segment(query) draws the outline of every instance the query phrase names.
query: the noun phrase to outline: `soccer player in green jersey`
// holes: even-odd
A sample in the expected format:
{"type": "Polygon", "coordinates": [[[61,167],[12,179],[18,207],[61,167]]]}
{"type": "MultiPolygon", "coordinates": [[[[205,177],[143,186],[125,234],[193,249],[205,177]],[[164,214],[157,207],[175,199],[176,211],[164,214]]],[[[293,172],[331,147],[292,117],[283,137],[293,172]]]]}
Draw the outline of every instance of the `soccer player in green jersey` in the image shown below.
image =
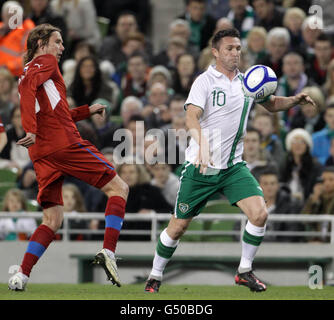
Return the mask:
{"type": "MultiPolygon", "coordinates": [[[[244,95],[242,88],[243,75],[239,72],[238,67],[240,61],[241,47],[240,34],[235,28],[218,31],[212,41],[212,52],[216,60],[216,64],[211,66],[194,81],[185,105],[186,113],[186,123],[192,137],[186,152],[186,160],[183,165],[174,213],[167,228],[161,233],[156,249],[152,269],[145,287],[145,292],[158,292],[162,279],[163,272],[166,265],[171,258],[179,242],[180,237],[184,234],[193,217],[199,214],[211,196],[217,192],[223,193],[232,205],[238,206],[246,215],[248,219],[243,235],[241,260],[235,278],[236,284],[247,286],[253,291],[266,291],[266,285],[256,277],[252,271],[252,263],[258,248],[265,234],[266,222],[268,215],[261,188],[242,160],[243,144],[242,138],[246,130],[248,115],[254,100],[250,97],[244,95]]],[[[295,96],[287,97],[269,96],[266,101],[260,103],[271,112],[285,111],[294,106],[310,103],[316,107],[311,98],[306,93],[301,93],[295,96]]]]}

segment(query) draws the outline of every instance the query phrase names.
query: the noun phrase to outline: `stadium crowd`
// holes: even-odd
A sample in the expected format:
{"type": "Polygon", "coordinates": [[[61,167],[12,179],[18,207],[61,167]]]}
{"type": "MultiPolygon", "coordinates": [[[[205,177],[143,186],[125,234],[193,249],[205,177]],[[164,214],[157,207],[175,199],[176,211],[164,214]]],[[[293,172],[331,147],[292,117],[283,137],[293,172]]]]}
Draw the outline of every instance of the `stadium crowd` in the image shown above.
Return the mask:
{"type": "MultiPolygon", "coordinates": [[[[107,115],[102,121],[98,116],[76,123],[83,138],[93,142],[114,165],[119,175],[130,187],[126,213],[172,212],[177,193],[179,169],[184,159],[186,137],[172,135],[169,129],[186,130],[184,104],[194,79],[214,62],[210,42],[215,31],[233,26],[241,32],[243,46],[240,71],[244,72],[250,65],[263,64],[273,68],[278,78],[277,95],[290,96],[305,91],[318,105],[317,111],[310,105],[294,108],[281,114],[272,114],[256,103],[250,114],[250,120],[244,140],[244,159],[263,189],[269,213],[334,214],[334,53],[333,46],[334,3],[329,0],[234,0],[224,1],[186,0],[185,10],[172,20],[166,33],[168,41],[160,51],[154,53],[150,32],[150,1],[31,0],[26,2],[1,1],[0,52],[0,168],[15,168],[17,172],[17,188],[9,190],[3,199],[0,211],[27,211],[26,199],[36,199],[38,188],[32,163],[25,148],[15,145],[25,134],[21,124],[17,80],[23,69],[23,57],[27,35],[34,26],[43,23],[49,23],[61,28],[66,50],[59,64],[67,87],[69,108],[98,102],[107,106],[107,115]],[[15,3],[22,6],[24,16],[22,28],[9,29],[10,14],[9,7],[15,3]],[[153,164],[145,156],[145,151],[153,149],[155,157],[163,149],[165,156],[163,160],[153,164]],[[310,16],[309,7],[321,3],[323,16],[310,16]],[[115,139],[121,128],[132,134],[133,139],[115,139]],[[161,129],[162,139],[156,139],[151,129],[161,129]],[[115,151],[122,144],[128,144],[126,154],[115,151]],[[123,163],[125,158],[140,160],[123,163]],[[168,161],[168,155],[174,155],[175,161],[168,161]],[[106,25],[100,21],[110,21],[106,25]],[[142,142],[143,148],[137,147],[142,142]]],[[[104,212],[106,198],[102,192],[72,177],[66,177],[63,189],[64,213],[91,212],[104,212]]],[[[37,225],[33,219],[1,219],[0,224],[0,240],[27,239],[37,225]],[[26,233],[15,234],[15,227],[19,223],[26,233]]],[[[74,229],[105,229],[103,220],[82,221],[73,219],[70,226],[74,229]]],[[[268,223],[267,228],[273,230],[304,230],[304,224],[268,223]]],[[[103,235],[71,234],[71,240],[103,239],[103,235]]],[[[123,229],[139,228],[148,229],[150,224],[125,222],[123,229]]],[[[149,239],[143,236],[120,235],[120,240],[149,239]]],[[[271,241],[300,241],[300,238],[271,237],[271,241]]],[[[327,226],[316,224],[311,230],[318,230],[327,226]]],[[[315,237],[312,241],[326,241],[315,237]]]]}

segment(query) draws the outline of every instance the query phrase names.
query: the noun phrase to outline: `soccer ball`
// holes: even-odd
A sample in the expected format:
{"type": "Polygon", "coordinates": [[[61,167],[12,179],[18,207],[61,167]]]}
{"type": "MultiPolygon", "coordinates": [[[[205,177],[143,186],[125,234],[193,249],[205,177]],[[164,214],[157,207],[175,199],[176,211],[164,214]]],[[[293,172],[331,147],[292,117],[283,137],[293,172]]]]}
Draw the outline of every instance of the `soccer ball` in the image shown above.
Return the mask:
{"type": "Polygon", "coordinates": [[[256,65],[251,67],[245,72],[244,77],[243,84],[243,88],[245,95],[254,98],[255,102],[263,102],[267,100],[267,98],[275,92],[277,87],[277,77],[274,71],[270,67],[262,65],[256,65]]]}

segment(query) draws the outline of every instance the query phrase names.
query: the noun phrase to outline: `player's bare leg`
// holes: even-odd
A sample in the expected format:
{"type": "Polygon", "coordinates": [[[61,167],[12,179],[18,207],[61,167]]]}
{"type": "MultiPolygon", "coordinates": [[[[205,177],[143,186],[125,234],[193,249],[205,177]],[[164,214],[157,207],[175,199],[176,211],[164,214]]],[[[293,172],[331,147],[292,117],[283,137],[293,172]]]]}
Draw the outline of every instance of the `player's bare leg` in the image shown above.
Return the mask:
{"type": "Polygon", "coordinates": [[[193,218],[185,219],[178,219],[173,216],[170,220],[168,226],[160,235],[159,240],[157,245],[153,262],[153,267],[146,284],[145,288],[145,292],[158,292],[160,287],[164,270],[168,262],[171,258],[176,249],[180,239],[187,229],[192,219],[193,218]]]}
{"type": "Polygon", "coordinates": [[[117,174],[114,178],[101,188],[108,198],[105,215],[106,223],[103,247],[95,256],[94,263],[102,266],[106,273],[108,278],[111,282],[119,287],[121,286],[120,278],[118,272],[116,263],[115,252],[119,235],[123,222],[125,211],[126,202],[129,190],[128,186],[117,174]]]}
{"type": "Polygon", "coordinates": [[[59,205],[56,205],[43,209],[43,217],[41,225],[37,228],[31,237],[19,271],[9,279],[8,287],[10,290],[21,291],[25,290],[31,271],[34,266],[45,251],[54,238],[56,232],[61,226],[63,219],[63,207],[59,205]]]}
{"type": "Polygon", "coordinates": [[[252,271],[252,264],[259,246],[260,245],[265,233],[265,225],[268,215],[265,203],[263,197],[259,196],[252,196],[239,201],[237,204],[248,217],[248,221],[244,231],[242,243],[242,254],[240,263],[237,274],[235,277],[236,284],[247,286],[253,291],[260,292],[266,290],[266,285],[255,276],[252,271]]]}

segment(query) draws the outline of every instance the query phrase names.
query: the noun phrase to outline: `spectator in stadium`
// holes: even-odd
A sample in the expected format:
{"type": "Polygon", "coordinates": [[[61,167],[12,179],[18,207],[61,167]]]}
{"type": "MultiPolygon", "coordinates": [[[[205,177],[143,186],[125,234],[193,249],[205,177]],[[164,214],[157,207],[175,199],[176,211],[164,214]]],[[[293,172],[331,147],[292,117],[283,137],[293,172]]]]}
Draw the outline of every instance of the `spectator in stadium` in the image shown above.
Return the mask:
{"type": "Polygon", "coordinates": [[[20,106],[15,106],[11,113],[11,125],[8,125],[7,130],[6,129],[8,141],[6,146],[3,150],[1,154],[1,158],[9,160],[9,163],[5,166],[10,167],[16,168],[21,175],[22,170],[30,161],[28,150],[24,148],[22,148],[15,143],[26,135],[22,126],[20,106]]]}
{"type": "Polygon", "coordinates": [[[67,41],[67,26],[65,21],[61,15],[55,13],[52,8],[49,0],[30,0],[30,14],[29,16],[36,26],[41,24],[48,23],[60,29],[62,34],[65,45],[67,41]]]}
{"type": "Polygon", "coordinates": [[[127,66],[128,72],[123,75],[121,82],[121,93],[123,98],[130,96],[135,96],[140,98],[145,96],[147,88],[147,80],[151,69],[148,65],[148,61],[146,56],[140,52],[134,52],[128,59],[127,66]]]}
{"type": "MultiPolygon", "coordinates": [[[[68,183],[63,185],[62,190],[62,194],[64,205],[64,215],[70,215],[74,219],[70,219],[68,226],[70,230],[79,229],[88,229],[89,224],[92,223],[92,227],[95,223],[95,221],[90,221],[77,218],[75,219],[76,214],[79,213],[87,212],[85,207],[84,198],[80,190],[75,184],[68,183]]],[[[86,240],[88,237],[82,234],[78,233],[70,233],[70,240],[86,240]]]]}
{"type": "Polygon", "coordinates": [[[34,164],[30,161],[22,170],[21,174],[18,178],[17,184],[19,189],[23,191],[25,195],[28,199],[36,199],[38,192],[38,185],[36,177],[36,174],[33,165],[34,164]]]}
{"type": "MultiPolygon", "coordinates": [[[[90,56],[94,56],[96,59],[96,51],[94,47],[90,44],[84,41],[81,41],[76,44],[74,48],[73,58],[66,59],[62,64],[63,76],[67,89],[73,81],[75,73],[76,68],[78,63],[82,58],[90,56]]],[[[117,84],[110,80],[115,72],[115,67],[110,61],[106,60],[99,60],[99,66],[101,71],[104,78],[113,88],[115,92],[119,91],[117,84]]],[[[116,101],[113,101],[113,105],[117,104],[116,101]]],[[[118,94],[115,94],[115,98],[117,98],[118,94]]]]}
{"type": "Polygon", "coordinates": [[[316,38],[314,46],[314,56],[310,60],[306,72],[310,78],[311,78],[320,86],[324,84],[326,80],[327,70],[329,66],[330,61],[334,58],[334,54],[333,49],[330,38],[326,35],[322,33],[316,38]]]}
{"type": "Polygon", "coordinates": [[[298,50],[303,41],[302,34],[302,26],[304,19],[305,21],[306,16],[305,12],[301,9],[297,7],[293,7],[287,9],[284,15],[283,24],[284,28],[285,26],[289,32],[291,41],[290,46],[292,50],[298,50]]]}
{"type": "Polygon", "coordinates": [[[211,15],[216,19],[218,19],[227,15],[230,9],[228,1],[206,0],[207,6],[207,12],[211,15]]]}
{"type": "Polygon", "coordinates": [[[315,16],[307,16],[303,22],[301,29],[302,29],[302,34],[303,42],[301,43],[299,51],[304,53],[305,57],[306,55],[306,60],[309,61],[314,54],[314,48],[315,42],[317,38],[321,33],[323,28],[323,22],[321,18],[317,15],[313,15],[315,16]]]}
{"type": "MultiPolygon", "coordinates": [[[[117,19],[114,34],[106,36],[103,40],[99,52],[99,56],[101,60],[107,60],[113,63],[116,69],[118,68],[120,64],[126,62],[127,58],[123,51],[120,49],[130,33],[139,31],[136,17],[133,13],[128,11],[123,11],[125,12],[120,13],[117,19]]],[[[145,45],[144,45],[146,56],[151,57],[152,55],[152,46],[148,39],[145,36],[145,45]]]]}
{"type": "Polygon", "coordinates": [[[312,134],[313,144],[316,148],[313,148],[312,156],[316,158],[323,165],[329,156],[330,144],[331,139],[334,135],[334,103],[331,103],[326,107],[324,117],[326,124],[325,128],[319,131],[312,134]]]}
{"type": "MultiPolygon", "coordinates": [[[[316,84],[305,74],[304,69],[304,62],[303,58],[299,53],[295,52],[288,52],[283,58],[283,64],[282,68],[283,74],[278,80],[278,84],[276,92],[277,95],[286,96],[286,97],[295,95],[301,92],[304,87],[316,84]]],[[[282,117],[287,127],[290,127],[291,122],[292,118],[298,109],[297,108],[293,108],[284,112],[282,117]]]]}
{"type": "Polygon", "coordinates": [[[127,96],[122,102],[120,110],[120,114],[123,122],[122,123],[121,127],[127,127],[128,123],[132,116],[136,115],[140,115],[142,112],[144,107],[142,101],[138,98],[134,96],[127,96]]]}
{"type": "Polygon", "coordinates": [[[198,53],[207,46],[208,42],[212,35],[215,29],[216,23],[216,19],[214,18],[206,12],[206,0],[186,0],[186,10],[184,14],[178,17],[189,22],[191,32],[189,42],[192,48],[196,48],[198,53]]]}
{"type": "Polygon", "coordinates": [[[247,162],[247,166],[254,176],[257,178],[259,173],[267,166],[269,165],[277,167],[277,164],[275,163],[266,149],[261,148],[261,132],[255,128],[249,127],[244,138],[243,160],[247,162]]]}
{"type": "MultiPolygon", "coordinates": [[[[37,226],[35,219],[31,218],[5,218],[0,220],[0,240],[28,240],[35,230],[37,226]]],[[[16,213],[20,213],[28,210],[27,201],[22,191],[18,189],[14,188],[7,191],[5,195],[1,211],[16,213]]]]}
{"type": "Polygon", "coordinates": [[[3,67],[1,68],[0,69],[0,115],[5,126],[6,125],[10,123],[11,113],[14,106],[11,95],[14,85],[15,80],[13,76],[7,68],[3,67]]]}
{"type": "Polygon", "coordinates": [[[73,59],[67,59],[63,62],[62,66],[63,72],[63,77],[67,88],[69,87],[72,82],[73,82],[76,68],[78,63],[82,58],[90,56],[95,56],[96,54],[95,48],[90,44],[86,42],[82,41],[77,43],[74,49],[73,55],[73,59]]]}
{"type": "MultiPolygon", "coordinates": [[[[92,102],[98,98],[106,99],[110,104],[117,101],[117,92],[115,92],[112,85],[103,76],[97,60],[94,56],[89,56],[81,59],[78,64],[76,68],[74,79],[69,88],[68,96],[74,99],[76,106],[80,106],[86,104],[90,105],[92,102]]],[[[111,108],[116,108],[113,104],[111,108]]]]}
{"type": "Polygon", "coordinates": [[[334,59],[332,59],[328,66],[327,70],[326,81],[323,86],[323,89],[326,99],[329,99],[334,97],[334,59]]]}
{"type": "MultiPolygon", "coordinates": [[[[155,56],[153,58],[153,65],[162,65],[164,66],[171,71],[174,71],[176,67],[176,60],[178,56],[187,52],[187,42],[182,37],[178,36],[173,36],[168,39],[167,44],[167,48],[161,51],[155,56]]],[[[179,19],[182,21],[187,21],[179,19]]]]}
{"type": "MultiPolygon", "coordinates": [[[[159,213],[168,213],[174,208],[165,199],[159,187],[157,187],[150,184],[150,176],[149,174],[143,165],[135,164],[129,164],[123,163],[118,168],[118,173],[123,180],[129,185],[129,194],[126,209],[126,213],[136,213],[147,214],[153,211],[159,213]]],[[[123,230],[132,229],[147,230],[151,230],[151,221],[124,221],[123,230]]],[[[132,236],[123,234],[119,236],[121,240],[150,240],[150,235],[136,235],[132,236]]]]}
{"type": "Polygon", "coordinates": [[[140,115],[135,114],[130,117],[124,129],[126,129],[125,133],[125,140],[122,146],[124,147],[121,151],[119,156],[123,158],[134,157],[139,161],[143,161],[144,157],[144,139],[146,131],[146,123],[144,122],[144,118],[140,115]]]}
{"type": "Polygon", "coordinates": [[[67,57],[73,56],[72,55],[76,44],[81,41],[85,41],[97,48],[99,48],[101,43],[101,36],[99,28],[97,24],[97,19],[96,12],[93,0],[51,0],[51,6],[53,11],[63,17],[67,26],[67,48],[66,53],[67,57]]]}
{"type": "Polygon", "coordinates": [[[145,105],[141,114],[146,122],[148,129],[153,128],[159,128],[163,126],[168,123],[170,123],[171,119],[168,104],[169,106],[169,97],[167,87],[163,83],[157,82],[152,85],[147,94],[148,94],[148,101],[147,105],[145,105]]]}
{"type": "Polygon", "coordinates": [[[170,105],[171,119],[171,123],[162,127],[165,135],[165,149],[166,159],[168,159],[168,164],[172,166],[172,171],[176,173],[178,168],[184,163],[185,159],[185,153],[189,136],[187,135],[186,118],[184,110],[179,111],[180,103],[185,102],[184,98],[181,97],[180,100],[174,100],[170,105]]]}
{"type": "MultiPolygon", "coordinates": [[[[174,91],[172,88],[172,75],[170,71],[165,67],[162,65],[158,65],[154,67],[153,67],[150,72],[148,78],[148,88],[151,88],[154,83],[161,83],[166,86],[168,94],[169,98],[170,97],[174,95],[174,91]]],[[[146,99],[144,102],[146,103],[146,99]]]]}
{"type": "Polygon", "coordinates": [[[179,180],[177,176],[171,172],[171,166],[166,163],[159,163],[157,162],[149,166],[150,173],[152,174],[153,178],[151,181],[152,185],[157,187],[161,189],[162,194],[166,200],[171,206],[175,205],[176,198],[179,186],[179,180]]]}
{"type": "Polygon", "coordinates": [[[290,128],[293,129],[298,128],[302,128],[312,134],[323,129],[326,124],[324,118],[325,101],[324,96],[322,92],[318,86],[312,86],[308,87],[304,87],[301,92],[307,93],[317,105],[317,108],[314,108],[311,104],[306,104],[300,107],[294,115],[291,120],[290,128]]]}
{"type": "MultiPolygon", "coordinates": [[[[302,214],[334,214],[334,166],[327,166],[323,168],[320,178],[317,181],[313,188],[312,192],[306,202],[302,210],[302,214]]],[[[325,232],[329,231],[328,225],[325,221],[324,223],[315,223],[311,224],[309,231],[320,231],[325,232]]],[[[315,241],[323,241],[329,238],[325,236],[316,237],[311,240],[315,241]]]]}
{"type": "Polygon", "coordinates": [[[326,34],[327,34],[331,37],[333,37],[334,31],[334,2],[330,0],[312,0],[312,5],[316,5],[320,6],[321,10],[321,14],[319,14],[320,12],[314,15],[318,18],[320,15],[323,20],[323,24],[321,27],[322,30],[325,30],[326,34]]]}
{"type": "Polygon", "coordinates": [[[334,166],[334,140],[332,137],[330,145],[330,154],[325,163],[325,166],[334,166]]]}
{"type": "Polygon", "coordinates": [[[229,0],[229,5],[231,9],[226,17],[233,23],[233,26],[240,32],[241,38],[241,43],[246,46],[247,43],[247,37],[248,33],[253,27],[255,22],[255,18],[254,9],[248,4],[248,0],[229,0]]]}
{"type": "Polygon", "coordinates": [[[253,0],[252,5],[254,9],[256,17],[255,20],[255,25],[265,28],[267,32],[276,27],[282,27],[283,25],[284,10],[281,6],[275,5],[275,0],[253,0]]]}
{"type": "MultiPolygon", "coordinates": [[[[296,214],[300,213],[302,206],[301,202],[291,197],[291,196],[286,189],[280,186],[279,180],[279,176],[278,171],[274,168],[270,167],[266,167],[260,174],[258,179],[264,195],[268,212],[270,215],[277,214],[296,214]]],[[[287,223],[283,222],[272,222],[268,221],[267,224],[266,231],[270,230],[277,231],[303,231],[303,225],[297,222],[292,222],[287,223]]],[[[265,236],[265,239],[270,241],[291,242],[300,241],[300,237],[286,236],[265,236]]]]}
{"type": "MultiPolygon", "coordinates": [[[[275,214],[296,214],[300,212],[302,208],[302,203],[292,197],[286,188],[280,186],[278,171],[272,167],[266,167],[260,174],[258,179],[262,189],[268,212],[270,215],[275,214]]],[[[297,222],[290,221],[289,223],[281,222],[272,222],[268,221],[266,231],[270,230],[277,231],[303,231],[303,225],[297,222]]],[[[270,241],[291,242],[300,241],[301,237],[283,236],[265,236],[266,241],[270,241]]]]}
{"type": "Polygon", "coordinates": [[[30,18],[24,19],[23,14],[24,16],[23,8],[19,2],[15,1],[6,1],[3,5],[1,11],[0,34],[0,66],[6,66],[13,76],[18,77],[23,73],[23,55],[26,50],[26,41],[29,31],[34,28],[35,24],[30,18]],[[11,26],[10,23],[14,23],[15,20],[17,24],[21,23],[21,25],[17,25],[11,26]]]}
{"type": "Polygon", "coordinates": [[[257,60],[256,64],[262,64],[267,66],[273,69],[279,79],[282,75],[282,72],[283,56],[287,53],[290,46],[290,37],[289,33],[286,28],[280,27],[275,27],[268,32],[267,36],[267,40],[266,47],[267,53],[264,57],[257,60]]]}
{"type": "Polygon", "coordinates": [[[289,132],[286,138],[287,157],[280,169],[281,176],[279,181],[286,183],[290,190],[293,197],[303,202],[307,199],[310,194],[318,176],[321,174],[322,165],[317,160],[313,158],[311,153],[314,145],[310,134],[305,129],[298,128],[289,132]]]}
{"type": "Polygon", "coordinates": [[[246,53],[249,65],[254,65],[256,61],[264,57],[266,52],[265,47],[266,47],[266,43],[267,31],[262,27],[254,26],[249,32],[247,38],[247,49],[246,53]]]}
{"type": "Polygon", "coordinates": [[[281,141],[279,136],[274,133],[274,118],[271,113],[261,113],[255,115],[254,119],[252,120],[252,124],[254,128],[260,131],[261,135],[261,147],[269,153],[274,161],[280,166],[284,160],[285,154],[281,141]]]}
{"type": "Polygon", "coordinates": [[[189,21],[182,19],[174,19],[169,25],[169,30],[168,39],[170,39],[174,37],[183,38],[186,45],[186,51],[196,57],[198,56],[198,52],[197,47],[192,44],[191,44],[190,40],[191,32],[190,25],[189,21]]]}
{"type": "Polygon", "coordinates": [[[176,64],[176,68],[173,79],[173,88],[175,93],[180,95],[187,96],[194,80],[197,74],[196,66],[196,62],[193,56],[189,54],[185,53],[177,57],[176,64]]]}

